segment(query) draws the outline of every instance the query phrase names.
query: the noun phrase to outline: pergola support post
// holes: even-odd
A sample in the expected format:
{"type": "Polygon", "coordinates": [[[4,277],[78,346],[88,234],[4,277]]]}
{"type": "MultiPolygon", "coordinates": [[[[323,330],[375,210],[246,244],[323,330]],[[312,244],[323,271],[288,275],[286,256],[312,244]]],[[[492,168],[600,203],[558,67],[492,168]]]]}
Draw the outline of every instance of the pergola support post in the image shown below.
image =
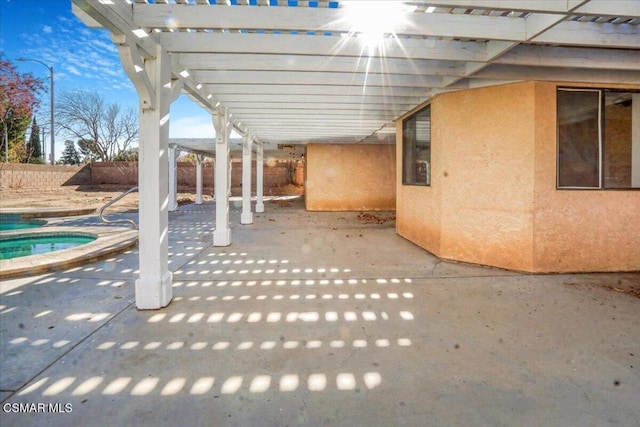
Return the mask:
{"type": "Polygon", "coordinates": [[[179,96],[183,83],[179,80],[173,80],[170,73],[171,57],[158,45],[152,57],[144,59],[136,43],[123,36],[113,36],[113,41],[117,44],[121,60],[124,68],[137,90],[139,99],[139,219],[139,275],[135,283],[135,301],[138,309],[157,309],[167,306],[172,299],[172,274],[168,266],[168,219],[169,197],[169,106],[179,96]]]}
{"type": "Polygon", "coordinates": [[[253,223],[253,215],[251,209],[251,193],[252,181],[251,177],[252,173],[252,138],[246,134],[243,138],[242,177],[242,203],[241,224],[246,225],[253,223]]]}
{"type": "Polygon", "coordinates": [[[213,237],[213,245],[218,247],[231,245],[231,231],[229,225],[229,212],[230,176],[230,170],[229,139],[231,128],[228,111],[225,107],[224,113],[219,113],[213,116],[213,121],[216,133],[215,183],[216,216],[215,221],[216,224],[213,237]]]}
{"type": "Polygon", "coordinates": [[[196,190],[195,205],[199,205],[203,203],[203,199],[202,194],[203,190],[202,171],[202,166],[203,156],[198,154],[196,157],[196,190]]]}
{"type": "Polygon", "coordinates": [[[263,177],[264,157],[264,148],[262,144],[260,144],[257,149],[256,170],[256,200],[255,213],[263,213],[264,211],[263,195],[264,181],[263,177]]]}
{"type": "Polygon", "coordinates": [[[177,159],[178,151],[176,146],[170,145],[168,150],[169,164],[169,204],[168,209],[170,212],[174,211],[178,208],[177,197],[177,159]]]}

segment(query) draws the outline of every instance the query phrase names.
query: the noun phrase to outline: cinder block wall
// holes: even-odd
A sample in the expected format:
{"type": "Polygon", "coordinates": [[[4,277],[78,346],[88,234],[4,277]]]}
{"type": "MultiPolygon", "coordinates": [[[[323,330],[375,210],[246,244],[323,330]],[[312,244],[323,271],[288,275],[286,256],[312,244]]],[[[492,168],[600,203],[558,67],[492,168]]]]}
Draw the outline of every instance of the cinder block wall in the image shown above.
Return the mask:
{"type": "Polygon", "coordinates": [[[384,211],[395,210],[396,195],[395,182],[395,146],[388,144],[360,144],[356,145],[336,144],[309,144],[306,149],[306,170],[305,191],[306,209],[310,211],[384,211]]]}
{"type": "Polygon", "coordinates": [[[3,164],[0,164],[0,187],[10,189],[53,188],[68,185],[87,185],[91,183],[91,170],[89,165],[72,166],[70,165],[45,165],[13,163],[3,164]]]}
{"type": "MultiPolygon", "coordinates": [[[[96,162],[91,165],[91,183],[95,185],[112,184],[126,186],[135,186],[138,182],[138,165],[134,162],[96,162]]],[[[265,189],[281,187],[291,184],[297,185],[295,176],[304,175],[304,163],[291,161],[266,162],[263,171],[264,185],[265,189]]],[[[178,162],[177,167],[178,187],[179,191],[195,191],[196,183],[196,164],[189,162],[178,162]]],[[[206,160],[203,164],[203,186],[206,192],[213,192],[214,186],[214,162],[206,160]]],[[[231,169],[232,189],[240,190],[242,182],[242,161],[233,159],[231,169]]],[[[256,161],[252,162],[252,188],[255,189],[256,181],[256,161]]]]}

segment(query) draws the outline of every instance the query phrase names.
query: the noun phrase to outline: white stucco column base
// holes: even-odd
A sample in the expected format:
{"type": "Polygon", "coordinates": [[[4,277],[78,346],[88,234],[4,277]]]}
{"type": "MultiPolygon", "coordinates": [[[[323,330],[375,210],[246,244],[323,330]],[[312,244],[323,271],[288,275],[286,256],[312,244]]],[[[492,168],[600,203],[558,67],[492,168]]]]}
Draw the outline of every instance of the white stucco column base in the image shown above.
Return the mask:
{"type": "Polygon", "coordinates": [[[231,231],[228,227],[227,229],[218,229],[214,230],[213,237],[213,245],[218,247],[223,246],[231,246],[231,231]]]}
{"type": "Polygon", "coordinates": [[[167,306],[171,301],[173,297],[172,284],[172,272],[168,271],[161,277],[142,277],[136,280],[135,283],[136,307],[141,310],[152,309],[158,309],[167,306]]]}
{"type": "Polygon", "coordinates": [[[251,212],[247,212],[249,213],[242,213],[241,216],[241,224],[246,225],[252,224],[253,222],[253,213],[251,212]]]}

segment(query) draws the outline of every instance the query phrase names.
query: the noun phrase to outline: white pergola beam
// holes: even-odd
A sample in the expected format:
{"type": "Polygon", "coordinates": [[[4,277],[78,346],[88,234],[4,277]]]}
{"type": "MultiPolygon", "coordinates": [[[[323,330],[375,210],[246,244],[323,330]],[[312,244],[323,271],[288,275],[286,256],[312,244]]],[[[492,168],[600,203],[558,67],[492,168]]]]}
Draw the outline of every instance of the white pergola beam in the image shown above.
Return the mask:
{"type": "Polygon", "coordinates": [[[436,87],[442,84],[442,77],[393,74],[384,75],[380,74],[324,72],[300,72],[278,71],[265,71],[257,73],[252,71],[238,70],[240,71],[194,71],[194,78],[204,84],[239,84],[243,85],[260,84],[301,85],[327,85],[365,87],[369,86],[400,87],[436,87]]]}
{"type": "Polygon", "coordinates": [[[224,53],[220,54],[212,53],[184,53],[175,55],[175,59],[186,68],[197,71],[204,70],[225,70],[236,71],[240,70],[255,71],[302,71],[382,74],[405,74],[438,76],[439,75],[455,75],[464,71],[464,65],[457,61],[433,60],[426,59],[378,57],[370,60],[366,57],[357,57],[340,56],[327,58],[323,56],[276,54],[234,54],[224,53]]]}
{"type": "MultiPolygon", "coordinates": [[[[326,32],[348,33],[353,32],[353,23],[348,9],[340,8],[269,7],[271,8],[198,6],[182,7],[175,5],[155,5],[133,4],[134,22],[141,27],[152,28],[166,28],[168,19],[174,20],[181,28],[206,29],[249,30],[253,29],[268,30],[296,31],[300,29],[300,23],[304,21],[304,30],[322,34],[326,32]]],[[[465,38],[474,38],[520,40],[524,38],[525,32],[524,23],[516,19],[502,19],[502,17],[449,15],[445,22],[436,14],[408,13],[394,31],[398,34],[420,36],[457,36],[465,38]]]]}
{"type": "Polygon", "coordinates": [[[640,84],[640,72],[634,71],[620,71],[560,68],[530,67],[502,65],[492,65],[477,73],[469,78],[491,79],[502,78],[517,80],[567,81],[589,83],[612,84],[640,84]]]}
{"type": "MultiPolygon", "coordinates": [[[[226,95],[244,94],[265,95],[313,95],[336,96],[340,95],[361,96],[364,94],[371,96],[401,96],[410,97],[416,95],[416,91],[420,91],[426,95],[427,89],[435,86],[426,86],[418,88],[414,87],[404,87],[396,86],[392,87],[382,86],[372,86],[368,85],[364,86],[330,85],[297,85],[275,84],[207,84],[206,87],[211,93],[215,93],[217,96],[226,95]]],[[[440,83],[435,87],[441,87],[440,83]]]]}
{"type": "Polygon", "coordinates": [[[492,62],[498,64],[555,67],[586,68],[617,70],[638,70],[639,66],[638,52],[627,50],[598,48],[564,47],[537,45],[521,45],[507,52],[492,62]]]}
{"type": "Polygon", "coordinates": [[[560,44],[570,46],[599,47],[634,49],[640,49],[640,26],[636,25],[619,25],[604,23],[571,21],[559,24],[531,40],[537,43],[560,44]]]}
{"type": "MultiPolygon", "coordinates": [[[[402,113],[407,112],[402,105],[397,105],[393,106],[373,104],[347,103],[315,102],[254,102],[246,101],[229,103],[233,110],[239,112],[243,110],[270,110],[288,112],[305,111],[309,110],[314,111],[322,111],[331,113],[340,111],[359,112],[366,114],[370,112],[388,112],[394,114],[398,112],[402,113]]],[[[407,107],[411,108],[409,103],[407,107]]]]}
{"type": "Polygon", "coordinates": [[[366,94],[361,96],[341,95],[332,96],[296,94],[294,95],[264,95],[258,94],[254,96],[242,94],[232,95],[218,95],[217,99],[224,102],[276,102],[280,103],[295,102],[328,103],[367,104],[374,104],[380,106],[392,106],[397,105],[401,107],[413,105],[414,106],[426,100],[426,96],[419,96],[419,93],[412,97],[406,96],[371,96],[366,94]]]}
{"type": "Polygon", "coordinates": [[[536,12],[553,13],[562,13],[568,11],[566,1],[532,0],[430,0],[427,2],[428,6],[449,8],[470,9],[489,9],[509,11],[536,12]]]}
{"type": "MultiPolygon", "coordinates": [[[[332,57],[360,57],[365,61],[369,51],[357,37],[346,37],[306,36],[283,34],[249,34],[227,33],[159,33],[156,38],[168,51],[186,54],[209,54],[213,53],[236,54],[261,54],[265,53],[283,55],[320,55],[328,59],[332,57]],[[303,44],[300,37],[305,37],[303,44]]],[[[382,58],[400,58],[460,61],[484,61],[486,57],[485,44],[478,42],[467,42],[426,39],[425,40],[386,38],[381,49],[371,53],[372,61],[382,58]]]]}
{"type": "MultiPolygon", "coordinates": [[[[536,13],[566,13],[581,3],[581,0],[562,1],[544,0],[428,0],[428,6],[462,9],[482,9],[508,11],[514,11],[536,13]]],[[[633,0],[592,0],[572,11],[576,14],[588,16],[609,16],[640,17],[640,3],[633,0]]]]}
{"type": "Polygon", "coordinates": [[[617,16],[631,18],[640,18],[640,2],[633,0],[592,0],[574,10],[574,14],[589,16],[617,16]]]}
{"type": "MultiPolygon", "coordinates": [[[[274,7],[269,8],[198,6],[184,7],[177,5],[133,5],[134,23],[142,27],[151,28],[164,28],[168,19],[173,19],[183,28],[221,29],[234,30],[272,30],[295,31],[300,29],[300,22],[304,22],[304,30],[321,34],[307,37],[332,39],[338,50],[342,37],[320,35],[326,32],[349,33],[353,31],[353,26],[346,8],[335,9],[274,7]]],[[[422,13],[408,13],[403,21],[396,25],[395,33],[409,36],[432,37],[446,37],[481,40],[503,40],[523,43],[531,38],[531,30],[527,25],[526,19],[520,18],[485,15],[457,14],[422,13]]],[[[588,33],[589,45],[599,40],[601,44],[611,46],[616,37],[626,38],[625,30],[618,26],[608,27],[604,24],[587,22],[564,22],[557,25],[558,31],[549,33],[545,38],[548,43],[564,43],[569,34],[577,29],[581,33],[588,33]]],[[[630,41],[624,41],[622,47],[626,47],[630,41]]],[[[566,11],[572,9],[564,2],[566,11]]],[[[637,27],[633,33],[638,37],[637,27]]],[[[542,3],[555,3],[547,1],[542,3]]]]}
{"type": "Polygon", "coordinates": [[[392,112],[383,113],[377,112],[368,113],[359,111],[349,112],[336,112],[326,113],[321,110],[308,111],[306,112],[294,110],[285,110],[267,111],[258,109],[244,110],[236,109],[237,116],[242,118],[247,117],[250,119],[257,119],[274,120],[288,117],[291,120],[325,119],[331,121],[340,119],[345,120],[365,120],[374,121],[387,120],[395,118],[392,112]]]}

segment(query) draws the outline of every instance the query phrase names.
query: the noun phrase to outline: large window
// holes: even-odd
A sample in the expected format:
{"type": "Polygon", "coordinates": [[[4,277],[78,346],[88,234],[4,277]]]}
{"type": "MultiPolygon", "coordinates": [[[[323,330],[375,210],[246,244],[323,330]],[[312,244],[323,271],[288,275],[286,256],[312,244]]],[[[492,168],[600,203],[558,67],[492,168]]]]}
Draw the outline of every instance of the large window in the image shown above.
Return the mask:
{"type": "Polygon", "coordinates": [[[430,185],[431,155],[431,125],[430,106],[427,107],[407,118],[403,122],[403,184],[412,185],[430,185]]]}
{"type": "Polygon", "coordinates": [[[560,88],[558,92],[557,100],[558,148],[558,163],[557,184],[559,188],[618,189],[640,188],[640,93],[621,91],[593,89],[578,89],[560,88]]]}

